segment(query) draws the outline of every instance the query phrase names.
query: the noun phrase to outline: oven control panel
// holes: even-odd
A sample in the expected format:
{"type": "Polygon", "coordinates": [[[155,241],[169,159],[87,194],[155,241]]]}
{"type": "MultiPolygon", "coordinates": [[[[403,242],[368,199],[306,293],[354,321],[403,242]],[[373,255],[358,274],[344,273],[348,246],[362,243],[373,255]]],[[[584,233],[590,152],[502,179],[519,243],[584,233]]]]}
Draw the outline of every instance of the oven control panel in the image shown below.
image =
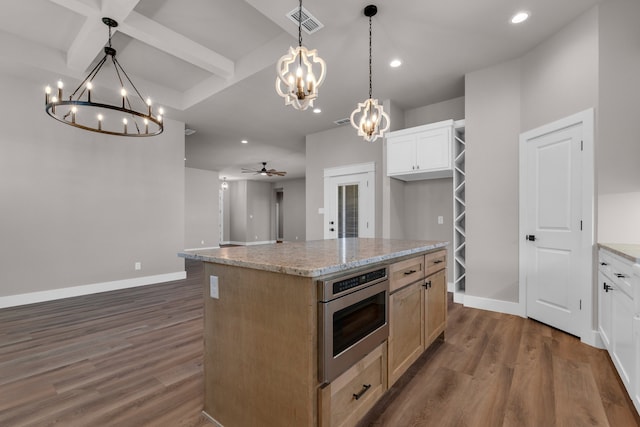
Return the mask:
{"type": "Polygon", "coordinates": [[[346,292],[361,288],[385,279],[387,278],[387,268],[385,267],[384,267],[344,277],[335,278],[331,280],[326,280],[321,282],[320,291],[320,300],[325,301],[335,298],[346,292]]]}

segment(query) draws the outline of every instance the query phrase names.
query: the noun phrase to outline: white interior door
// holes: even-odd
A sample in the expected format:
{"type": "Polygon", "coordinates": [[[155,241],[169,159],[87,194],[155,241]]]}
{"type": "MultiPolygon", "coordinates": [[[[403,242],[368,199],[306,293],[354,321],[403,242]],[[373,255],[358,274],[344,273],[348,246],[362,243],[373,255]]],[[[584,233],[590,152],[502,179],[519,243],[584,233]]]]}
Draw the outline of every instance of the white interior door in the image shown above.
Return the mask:
{"type": "Polygon", "coordinates": [[[538,132],[533,131],[521,136],[520,153],[520,178],[521,242],[520,246],[521,278],[526,286],[526,316],[581,337],[587,328],[582,310],[588,300],[590,305],[591,285],[590,281],[591,257],[589,253],[591,235],[592,214],[586,206],[584,198],[591,200],[593,196],[585,195],[584,177],[590,175],[583,170],[590,163],[584,161],[584,122],[574,123],[568,126],[559,125],[554,129],[546,127],[538,132]]]}
{"type": "Polygon", "coordinates": [[[350,167],[331,168],[325,170],[324,184],[324,238],[328,239],[352,237],[375,237],[375,231],[375,171],[369,169],[374,164],[367,164],[365,169],[363,164],[350,167]]]}

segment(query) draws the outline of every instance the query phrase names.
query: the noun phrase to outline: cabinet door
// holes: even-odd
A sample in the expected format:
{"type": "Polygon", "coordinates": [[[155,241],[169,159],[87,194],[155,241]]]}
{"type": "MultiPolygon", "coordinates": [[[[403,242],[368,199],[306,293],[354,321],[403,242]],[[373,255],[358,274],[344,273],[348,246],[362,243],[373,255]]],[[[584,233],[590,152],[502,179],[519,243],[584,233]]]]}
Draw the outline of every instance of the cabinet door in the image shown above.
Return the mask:
{"type": "Polygon", "coordinates": [[[452,146],[451,141],[451,127],[445,127],[443,128],[430,130],[419,133],[417,137],[416,146],[416,169],[422,171],[426,171],[447,169],[451,169],[452,146]]]}
{"type": "Polygon", "coordinates": [[[390,176],[395,174],[399,174],[411,172],[415,170],[416,148],[416,138],[414,133],[410,135],[391,137],[387,138],[387,175],[390,176]]]}
{"type": "Polygon", "coordinates": [[[426,310],[425,317],[425,333],[424,337],[425,347],[428,347],[445,329],[446,324],[447,294],[446,271],[445,269],[425,278],[425,290],[424,295],[425,301],[424,305],[426,310]]]}
{"type": "Polygon", "coordinates": [[[635,368],[635,349],[633,333],[633,327],[634,309],[633,300],[626,294],[616,287],[613,291],[613,301],[612,348],[612,358],[620,376],[628,392],[633,393],[631,385],[634,378],[635,368]]]}
{"type": "Polygon", "coordinates": [[[423,311],[423,280],[418,281],[390,295],[389,300],[389,324],[390,328],[388,342],[389,372],[389,385],[393,384],[420,355],[424,349],[423,332],[424,320],[423,311]]]}
{"type": "Polygon", "coordinates": [[[602,272],[598,272],[598,322],[599,322],[598,329],[605,346],[611,352],[611,338],[612,316],[612,299],[613,293],[611,289],[611,282],[602,272]]]}
{"type": "MultiPolygon", "coordinates": [[[[638,412],[640,413],[640,314],[637,314],[634,318],[634,333],[635,349],[637,357],[636,356],[635,377],[635,381],[633,389],[632,398],[634,404],[638,412]]],[[[640,282],[638,282],[637,286],[640,286],[640,282]]]]}

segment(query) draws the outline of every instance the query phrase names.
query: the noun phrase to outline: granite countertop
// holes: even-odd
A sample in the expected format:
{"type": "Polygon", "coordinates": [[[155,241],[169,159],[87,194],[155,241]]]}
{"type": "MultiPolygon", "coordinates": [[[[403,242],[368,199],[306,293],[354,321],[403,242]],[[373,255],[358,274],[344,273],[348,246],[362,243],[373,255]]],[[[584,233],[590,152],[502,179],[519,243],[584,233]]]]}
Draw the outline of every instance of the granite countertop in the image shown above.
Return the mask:
{"type": "Polygon", "coordinates": [[[448,242],[444,241],[429,241],[365,238],[344,238],[301,242],[289,242],[250,246],[244,246],[188,251],[177,254],[181,257],[215,263],[237,266],[306,277],[316,277],[387,261],[402,257],[438,249],[445,248],[448,242]]]}
{"type": "Polygon", "coordinates": [[[604,243],[599,243],[599,247],[603,249],[607,250],[615,254],[625,258],[636,264],[640,264],[640,244],[626,244],[604,243]]]}

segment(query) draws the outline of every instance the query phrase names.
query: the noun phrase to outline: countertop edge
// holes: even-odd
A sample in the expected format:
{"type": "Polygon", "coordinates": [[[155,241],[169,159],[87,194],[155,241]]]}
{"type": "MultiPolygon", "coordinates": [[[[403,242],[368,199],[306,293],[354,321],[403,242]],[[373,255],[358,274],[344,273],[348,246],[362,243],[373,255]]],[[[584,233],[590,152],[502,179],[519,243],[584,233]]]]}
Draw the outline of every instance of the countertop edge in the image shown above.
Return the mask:
{"type": "Polygon", "coordinates": [[[236,260],[204,255],[188,252],[179,252],[178,256],[186,259],[190,259],[226,265],[248,268],[277,273],[286,274],[304,277],[318,277],[353,269],[363,267],[373,264],[392,260],[420,253],[446,248],[449,242],[443,241],[428,245],[394,252],[368,258],[324,267],[307,269],[303,268],[282,266],[260,263],[244,260],[236,260]]]}
{"type": "Polygon", "coordinates": [[[606,250],[614,254],[624,258],[636,264],[640,264],[640,245],[626,244],[602,243],[598,243],[598,248],[606,250]],[[631,253],[632,250],[635,253],[631,253]]]}

